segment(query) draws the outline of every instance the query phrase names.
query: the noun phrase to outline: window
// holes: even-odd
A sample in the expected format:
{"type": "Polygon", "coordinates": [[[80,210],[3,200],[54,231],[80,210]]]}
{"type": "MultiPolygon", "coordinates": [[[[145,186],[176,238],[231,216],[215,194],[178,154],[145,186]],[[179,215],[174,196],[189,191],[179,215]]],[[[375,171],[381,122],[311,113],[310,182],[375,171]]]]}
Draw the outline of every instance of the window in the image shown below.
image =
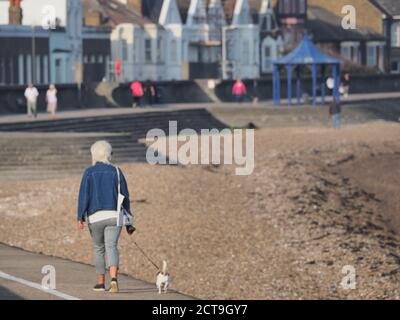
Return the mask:
{"type": "Polygon", "coordinates": [[[400,24],[398,21],[397,23],[393,23],[391,27],[391,46],[394,47],[400,47],[400,24]]]}
{"type": "Polygon", "coordinates": [[[41,84],[42,83],[41,80],[41,59],[40,55],[37,55],[36,58],[36,65],[35,69],[36,77],[36,82],[37,84],[41,84]]]}
{"type": "Polygon", "coordinates": [[[122,59],[123,61],[127,61],[128,59],[128,45],[126,40],[121,40],[122,48],[122,59]]]}
{"type": "Polygon", "coordinates": [[[256,64],[258,63],[259,42],[256,40],[254,40],[253,53],[253,63],[256,64]]]}
{"type": "Polygon", "coordinates": [[[102,64],[104,61],[104,59],[102,55],[99,55],[98,57],[98,61],[97,59],[98,63],[102,64]]]}
{"type": "Polygon", "coordinates": [[[49,83],[49,70],[48,61],[48,57],[49,56],[45,55],[43,57],[43,81],[45,84],[49,83]]]}
{"type": "MultiPolygon", "coordinates": [[[[27,55],[26,58],[26,66],[27,76],[26,80],[32,82],[33,82],[32,73],[32,59],[31,55],[27,55]]],[[[4,70],[5,70],[5,67],[1,68],[4,70]]]]}
{"type": "Polygon", "coordinates": [[[55,72],[55,81],[53,82],[60,83],[62,82],[62,63],[61,59],[57,58],[55,61],[55,67],[56,65],[55,72]]]}
{"type": "Polygon", "coordinates": [[[370,66],[375,66],[376,64],[376,47],[374,46],[368,46],[367,49],[367,65],[370,66]]]}
{"type": "Polygon", "coordinates": [[[381,70],[383,70],[383,49],[384,43],[377,43],[371,42],[367,44],[367,65],[373,67],[377,67],[381,70]]]}
{"type": "Polygon", "coordinates": [[[286,14],[290,14],[291,4],[291,0],[283,0],[283,12],[286,14]]]}
{"type": "Polygon", "coordinates": [[[170,58],[171,62],[177,62],[177,42],[176,40],[172,40],[170,43],[170,58]]]}
{"type": "Polygon", "coordinates": [[[352,59],[351,58],[350,47],[346,46],[343,46],[341,49],[341,56],[347,59],[348,60],[352,59]]]}
{"type": "Polygon", "coordinates": [[[264,73],[268,73],[272,72],[272,61],[277,58],[278,41],[273,39],[272,37],[268,37],[263,40],[261,48],[261,64],[262,72],[264,73]]]}
{"type": "Polygon", "coordinates": [[[21,85],[23,85],[25,83],[24,76],[24,57],[21,53],[18,57],[18,75],[19,81],[17,82],[21,85]]]}
{"type": "Polygon", "coordinates": [[[163,39],[161,38],[157,38],[157,62],[163,62],[164,58],[163,49],[163,39]]]}
{"type": "Polygon", "coordinates": [[[145,39],[145,62],[147,63],[151,63],[152,61],[152,46],[151,39],[145,39]]]}
{"type": "Polygon", "coordinates": [[[242,60],[242,64],[249,64],[249,49],[250,45],[248,40],[244,40],[243,43],[242,60]]]}
{"type": "Polygon", "coordinates": [[[268,59],[271,57],[271,47],[268,46],[264,48],[264,57],[268,59]]]}
{"type": "Polygon", "coordinates": [[[399,73],[400,71],[400,61],[392,61],[391,66],[391,72],[394,73],[399,73]]]}
{"type": "Polygon", "coordinates": [[[341,45],[341,56],[346,59],[355,63],[359,63],[360,62],[360,58],[359,43],[357,42],[342,42],[341,45]]]}
{"type": "Polygon", "coordinates": [[[302,15],[306,14],[306,0],[279,0],[278,4],[278,11],[280,14],[287,15],[302,15]]]}
{"type": "Polygon", "coordinates": [[[299,0],[299,13],[302,14],[306,14],[306,7],[305,0],[299,0]]]}
{"type": "Polygon", "coordinates": [[[270,71],[272,68],[272,61],[271,57],[272,51],[271,53],[271,48],[270,46],[266,46],[264,49],[264,68],[262,68],[266,71],[270,71]]]}

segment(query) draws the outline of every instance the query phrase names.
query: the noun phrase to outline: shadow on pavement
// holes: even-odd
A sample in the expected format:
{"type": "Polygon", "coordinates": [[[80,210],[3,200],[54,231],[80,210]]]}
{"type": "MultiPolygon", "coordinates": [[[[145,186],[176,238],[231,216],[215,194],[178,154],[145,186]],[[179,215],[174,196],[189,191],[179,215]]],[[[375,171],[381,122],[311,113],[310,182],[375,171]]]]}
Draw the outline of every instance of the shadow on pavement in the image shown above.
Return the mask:
{"type": "Polygon", "coordinates": [[[2,286],[0,286],[0,300],[25,300],[22,297],[14,293],[6,288],[5,288],[2,286]]]}

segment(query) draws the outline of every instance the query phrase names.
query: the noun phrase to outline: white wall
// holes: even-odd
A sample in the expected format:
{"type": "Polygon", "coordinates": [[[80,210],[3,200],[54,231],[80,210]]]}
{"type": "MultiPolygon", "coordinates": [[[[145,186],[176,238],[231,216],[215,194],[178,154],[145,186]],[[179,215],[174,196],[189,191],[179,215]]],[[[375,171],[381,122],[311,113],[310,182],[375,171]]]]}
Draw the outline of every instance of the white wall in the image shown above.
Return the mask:
{"type": "Polygon", "coordinates": [[[8,0],[0,0],[0,25],[3,24],[8,24],[8,0]]]}
{"type": "Polygon", "coordinates": [[[223,78],[226,79],[238,79],[236,78],[247,79],[258,78],[260,74],[260,70],[259,66],[260,60],[260,52],[259,48],[260,44],[260,38],[259,27],[255,25],[241,25],[237,26],[223,27],[223,78]]]}
{"type": "MultiPolygon", "coordinates": [[[[66,12],[66,0],[24,0],[20,3],[23,10],[23,25],[41,25],[44,18],[46,18],[46,12],[44,12],[47,5],[54,9],[55,16],[60,19],[61,26],[65,26],[67,13],[66,12]]],[[[8,24],[9,18],[8,10],[9,4],[8,0],[0,0],[0,24],[8,24]]],[[[49,13],[47,11],[47,16],[49,13]]]]}
{"type": "Polygon", "coordinates": [[[181,42],[182,36],[182,27],[174,25],[164,29],[150,24],[142,27],[131,24],[120,24],[113,30],[111,35],[112,57],[113,63],[118,58],[122,60],[122,71],[120,81],[130,81],[137,79],[142,81],[149,80],[180,80],[182,77],[182,46],[181,42]],[[145,43],[146,39],[151,40],[151,48],[152,62],[145,61],[145,43]],[[162,38],[162,61],[157,61],[157,42],[162,38]],[[172,39],[176,40],[176,47],[174,51],[176,54],[176,59],[171,59],[171,47],[172,39]],[[124,46],[126,49],[126,55],[122,53],[124,46]]]}

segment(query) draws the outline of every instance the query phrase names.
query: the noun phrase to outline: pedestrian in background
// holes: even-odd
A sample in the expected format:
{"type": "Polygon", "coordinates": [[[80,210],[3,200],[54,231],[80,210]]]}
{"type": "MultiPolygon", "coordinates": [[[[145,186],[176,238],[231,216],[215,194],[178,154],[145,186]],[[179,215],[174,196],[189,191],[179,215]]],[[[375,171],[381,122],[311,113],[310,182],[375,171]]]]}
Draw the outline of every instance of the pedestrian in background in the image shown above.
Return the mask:
{"type": "Polygon", "coordinates": [[[328,89],[329,95],[333,96],[333,89],[334,91],[335,82],[334,78],[331,76],[329,76],[326,80],[326,85],[328,89]]]}
{"type": "Polygon", "coordinates": [[[233,95],[235,96],[236,102],[240,103],[243,102],[244,97],[247,92],[246,86],[245,85],[242,80],[238,79],[233,86],[232,91],[233,95]]]}
{"type": "Polygon", "coordinates": [[[343,78],[342,84],[343,88],[343,96],[346,98],[348,98],[350,89],[350,77],[349,73],[345,73],[344,77],[343,78]]]}
{"type": "Polygon", "coordinates": [[[330,105],[329,110],[330,115],[332,118],[332,125],[334,129],[339,129],[341,125],[341,105],[339,99],[340,98],[334,97],[333,100],[330,105]]]}
{"type": "Polygon", "coordinates": [[[145,85],[145,94],[148,105],[152,106],[154,102],[156,94],[155,88],[151,81],[149,80],[148,80],[145,85]]]}
{"type": "Polygon", "coordinates": [[[36,88],[31,82],[26,89],[24,95],[26,99],[27,103],[27,111],[28,117],[32,117],[32,113],[36,119],[37,115],[37,101],[39,94],[38,90],[36,88]]]}
{"type": "Polygon", "coordinates": [[[47,108],[47,112],[51,114],[52,119],[54,120],[56,116],[57,106],[58,99],[57,98],[57,91],[55,85],[51,84],[48,89],[46,95],[47,108]]]}
{"type": "Polygon", "coordinates": [[[130,87],[132,96],[133,98],[133,108],[142,106],[141,105],[141,101],[144,94],[142,84],[138,81],[136,80],[132,82],[130,87]]]}

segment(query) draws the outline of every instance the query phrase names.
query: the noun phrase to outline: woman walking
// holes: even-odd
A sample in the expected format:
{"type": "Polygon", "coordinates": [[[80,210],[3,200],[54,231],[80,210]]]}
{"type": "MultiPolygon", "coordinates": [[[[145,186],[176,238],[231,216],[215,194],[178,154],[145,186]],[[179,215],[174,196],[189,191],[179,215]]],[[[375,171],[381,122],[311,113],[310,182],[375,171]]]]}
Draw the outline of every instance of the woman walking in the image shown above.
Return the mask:
{"type": "MultiPolygon", "coordinates": [[[[117,276],[118,278],[119,260],[118,242],[122,227],[117,222],[119,215],[117,208],[118,190],[118,186],[120,186],[120,192],[124,197],[122,205],[125,210],[130,212],[130,205],[129,194],[126,181],[122,171],[115,167],[110,163],[112,154],[112,146],[106,141],[99,141],[91,146],[92,163],[93,165],[86,170],[82,178],[79,195],[78,212],[77,216],[79,229],[83,230],[86,221],[92,238],[97,278],[97,283],[94,288],[95,291],[105,291],[106,261],[111,280],[109,292],[115,293],[119,292],[117,276]]],[[[127,233],[132,234],[131,229],[127,233]]]]}
{"type": "Polygon", "coordinates": [[[51,84],[46,94],[47,110],[47,112],[51,114],[52,119],[54,120],[56,116],[57,106],[58,99],[57,98],[57,91],[55,85],[51,84]]]}
{"type": "Polygon", "coordinates": [[[235,97],[236,102],[240,103],[243,102],[244,96],[246,95],[247,91],[246,87],[242,80],[238,79],[234,84],[232,89],[232,93],[235,97]]]}

